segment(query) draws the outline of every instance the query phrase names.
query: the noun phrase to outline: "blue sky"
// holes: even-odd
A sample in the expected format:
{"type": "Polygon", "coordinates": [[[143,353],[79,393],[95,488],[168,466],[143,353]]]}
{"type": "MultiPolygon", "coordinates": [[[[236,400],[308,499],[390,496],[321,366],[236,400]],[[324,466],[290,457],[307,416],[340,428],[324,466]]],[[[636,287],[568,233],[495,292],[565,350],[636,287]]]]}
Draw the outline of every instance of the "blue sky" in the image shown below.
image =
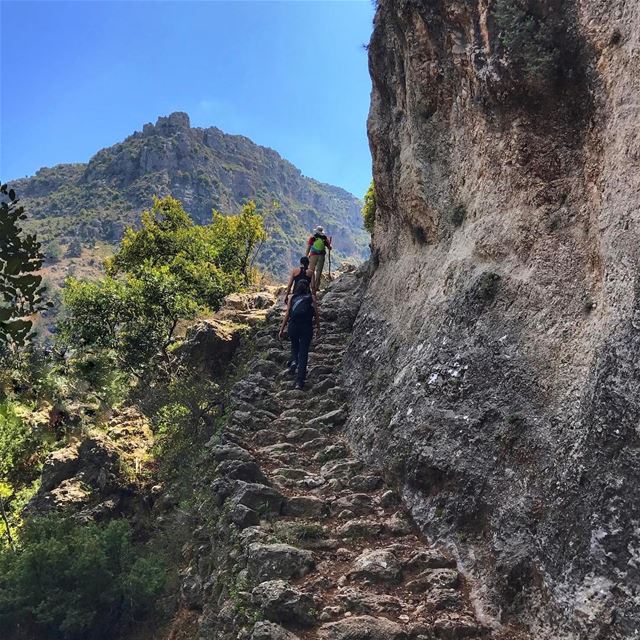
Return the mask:
{"type": "Polygon", "coordinates": [[[365,45],[371,34],[373,11],[371,0],[290,1],[111,1],[37,2],[0,0],[2,93],[1,97],[0,176],[3,181],[33,174],[38,168],[64,162],[85,162],[98,150],[117,142],[157,117],[175,111],[187,111],[193,126],[217,126],[226,132],[246,135],[258,143],[274,148],[309,176],[343,187],[361,197],[370,182],[371,164],[365,129],[370,90],[365,45]]]}

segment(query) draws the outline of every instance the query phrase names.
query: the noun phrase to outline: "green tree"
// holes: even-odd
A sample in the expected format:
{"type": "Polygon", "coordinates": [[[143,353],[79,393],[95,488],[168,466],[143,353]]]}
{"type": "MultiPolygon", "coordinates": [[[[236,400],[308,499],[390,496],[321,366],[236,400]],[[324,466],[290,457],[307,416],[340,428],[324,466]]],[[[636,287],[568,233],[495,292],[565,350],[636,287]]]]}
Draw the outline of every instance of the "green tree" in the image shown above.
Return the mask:
{"type": "Polygon", "coordinates": [[[13,549],[16,530],[21,520],[21,510],[24,505],[19,496],[38,477],[42,460],[46,452],[42,440],[20,414],[18,410],[19,405],[12,401],[6,399],[0,403],[0,514],[3,532],[0,536],[0,550],[6,541],[13,549]]]}
{"type": "Polygon", "coordinates": [[[60,243],[55,239],[53,239],[47,243],[45,257],[48,264],[53,264],[58,263],[62,256],[62,249],[60,243]]]}
{"type": "Polygon", "coordinates": [[[0,349],[24,345],[27,340],[33,325],[30,316],[48,307],[44,297],[44,289],[41,276],[37,274],[42,265],[44,258],[41,247],[34,234],[24,234],[19,224],[26,219],[24,208],[18,205],[18,200],[13,189],[9,189],[5,183],[0,188],[2,199],[0,203],[0,349]]]}
{"type": "Polygon", "coordinates": [[[116,520],[104,525],[92,523],[81,526],[71,518],[50,517],[28,521],[23,529],[19,548],[0,551],[0,628],[10,632],[26,625],[40,638],[80,639],[90,637],[112,637],[113,626],[153,609],[154,603],[164,588],[166,571],[163,563],[158,556],[135,548],[132,542],[130,528],[126,521],[116,520]]]}
{"type": "Polygon", "coordinates": [[[363,218],[365,228],[369,233],[373,233],[375,221],[376,207],[376,199],[374,182],[373,179],[367,191],[364,196],[364,203],[361,211],[363,218]]]}
{"type": "Polygon", "coordinates": [[[180,203],[172,197],[155,200],[152,210],[142,213],[140,230],[127,229],[119,250],[107,264],[108,273],[112,275],[124,272],[134,274],[148,266],[166,266],[188,286],[198,301],[212,309],[218,308],[223,297],[229,293],[249,284],[252,276],[252,267],[257,253],[267,236],[264,225],[264,218],[253,201],[247,202],[238,215],[225,215],[213,210],[211,225],[195,225],[180,203]]]}
{"type": "Polygon", "coordinates": [[[232,273],[238,273],[241,277],[244,285],[249,285],[254,275],[253,270],[253,265],[263,243],[267,238],[263,216],[257,209],[255,202],[250,201],[242,207],[240,214],[226,216],[216,211],[213,212],[213,222],[208,229],[212,242],[217,246],[218,254],[218,263],[225,272],[232,273]]]}
{"type": "Polygon", "coordinates": [[[172,366],[171,348],[178,320],[192,318],[200,311],[219,308],[225,295],[240,289],[250,281],[253,261],[261,243],[266,236],[262,215],[257,211],[254,203],[248,203],[238,215],[224,216],[214,211],[212,223],[204,226],[195,225],[178,200],[169,197],[155,200],[152,209],[143,213],[139,230],[127,229],[118,251],[106,264],[107,276],[96,282],[68,281],[64,295],[67,316],[62,325],[62,340],[76,351],[107,353],[128,371],[140,376],[158,365],[172,366]]]}
{"type": "Polygon", "coordinates": [[[61,339],[80,353],[107,354],[122,368],[138,376],[161,362],[168,366],[171,361],[169,351],[179,319],[193,318],[200,307],[176,276],[172,275],[167,266],[141,269],[136,276],[128,274],[118,278],[109,276],[94,282],[81,281],[74,279],[68,280],[63,294],[63,298],[67,316],[61,326],[61,339]]]}

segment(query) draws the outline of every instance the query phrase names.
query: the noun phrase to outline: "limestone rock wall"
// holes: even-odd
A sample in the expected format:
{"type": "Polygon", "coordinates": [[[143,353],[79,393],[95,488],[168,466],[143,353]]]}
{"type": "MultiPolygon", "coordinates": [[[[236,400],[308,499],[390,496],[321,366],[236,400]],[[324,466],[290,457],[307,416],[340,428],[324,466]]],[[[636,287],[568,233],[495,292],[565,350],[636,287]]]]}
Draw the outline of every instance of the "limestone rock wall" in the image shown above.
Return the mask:
{"type": "Polygon", "coordinates": [[[369,126],[377,200],[371,276],[347,357],[354,403],[348,430],[353,444],[400,486],[423,530],[452,547],[476,583],[476,603],[489,619],[525,624],[539,638],[634,638],[639,627],[640,471],[640,128],[640,5],[623,0],[570,2],[499,0],[380,0],[369,50],[373,87],[369,126]],[[525,16],[528,35],[513,29],[525,16]]]}

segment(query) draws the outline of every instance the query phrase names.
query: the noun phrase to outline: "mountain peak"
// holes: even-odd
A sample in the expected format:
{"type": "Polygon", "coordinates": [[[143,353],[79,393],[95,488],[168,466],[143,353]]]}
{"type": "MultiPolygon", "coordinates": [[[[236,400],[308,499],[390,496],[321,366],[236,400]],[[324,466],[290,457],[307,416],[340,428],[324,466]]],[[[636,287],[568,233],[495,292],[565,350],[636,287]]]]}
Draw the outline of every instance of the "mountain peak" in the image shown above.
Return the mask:
{"type": "Polygon", "coordinates": [[[190,128],[190,119],[188,114],[184,112],[173,112],[167,116],[159,116],[154,126],[150,123],[144,125],[143,130],[144,134],[158,133],[161,134],[171,134],[181,130],[186,130],[187,132],[190,128]]]}
{"type": "Polygon", "coordinates": [[[73,165],[40,170],[37,176],[20,181],[15,186],[32,217],[34,228],[44,240],[52,236],[67,246],[75,238],[92,247],[97,240],[114,244],[119,240],[125,227],[136,223],[139,212],[151,206],[153,196],[172,196],[180,200],[196,223],[208,224],[213,209],[229,213],[236,213],[248,199],[267,209],[276,201],[280,207],[269,219],[270,241],[261,250],[260,263],[272,273],[285,276],[304,250],[305,242],[314,226],[321,223],[336,239],[335,261],[347,258],[362,259],[368,254],[367,237],[362,227],[359,201],[344,190],[304,177],[298,169],[274,151],[258,145],[246,137],[226,134],[217,128],[191,128],[188,113],[176,112],[158,118],[155,124],[150,123],[121,142],[97,152],[86,165],[73,165]]]}

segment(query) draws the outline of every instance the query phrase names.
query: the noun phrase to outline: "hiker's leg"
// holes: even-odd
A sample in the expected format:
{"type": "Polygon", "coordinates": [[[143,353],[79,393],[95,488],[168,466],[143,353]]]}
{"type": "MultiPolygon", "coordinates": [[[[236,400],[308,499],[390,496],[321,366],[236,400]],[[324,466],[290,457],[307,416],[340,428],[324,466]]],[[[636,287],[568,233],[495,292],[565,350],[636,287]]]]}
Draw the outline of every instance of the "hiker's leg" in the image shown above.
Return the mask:
{"type": "MultiPolygon", "coordinates": [[[[319,257],[319,256],[315,254],[311,254],[309,257],[309,270],[311,270],[315,275],[316,264],[319,257]]],[[[314,294],[317,290],[318,286],[317,279],[315,282],[315,288],[313,292],[314,294]]]]}
{"type": "Polygon", "coordinates": [[[299,361],[300,339],[299,334],[296,327],[291,323],[289,323],[288,330],[290,340],[291,344],[291,349],[290,366],[297,365],[299,361]]]}
{"type": "Polygon", "coordinates": [[[325,259],[325,255],[318,255],[316,264],[315,269],[315,280],[316,290],[320,289],[322,275],[325,259]]]}
{"type": "Polygon", "coordinates": [[[306,327],[300,332],[299,341],[299,356],[297,374],[297,381],[300,386],[304,385],[306,379],[308,356],[313,332],[312,327],[306,327]]]}

